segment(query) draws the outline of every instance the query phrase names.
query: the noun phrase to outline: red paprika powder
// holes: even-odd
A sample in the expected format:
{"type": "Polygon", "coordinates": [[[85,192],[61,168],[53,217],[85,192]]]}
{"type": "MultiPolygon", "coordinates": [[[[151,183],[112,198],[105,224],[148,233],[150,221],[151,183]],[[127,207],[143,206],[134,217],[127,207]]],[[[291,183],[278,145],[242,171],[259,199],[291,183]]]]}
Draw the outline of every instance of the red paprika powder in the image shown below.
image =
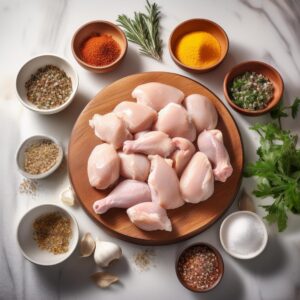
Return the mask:
{"type": "Polygon", "coordinates": [[[115,61],[119,57],[121,50],[119,44],[109,35],[103,34],[105,35],[92,36],[83,42],[81,49],[81,59],[88,64],[96,66],[103,66],[108,65],[115,61]]]}

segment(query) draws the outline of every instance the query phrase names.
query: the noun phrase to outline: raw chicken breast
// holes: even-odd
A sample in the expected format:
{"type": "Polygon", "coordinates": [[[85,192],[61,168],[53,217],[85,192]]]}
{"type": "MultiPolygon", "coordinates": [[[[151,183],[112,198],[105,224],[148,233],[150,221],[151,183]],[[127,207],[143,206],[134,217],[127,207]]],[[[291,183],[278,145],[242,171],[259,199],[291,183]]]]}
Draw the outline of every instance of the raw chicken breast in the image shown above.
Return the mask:
{"type": "Polygon", "coordinates": [[[154,126],[154,129],[164,132],[171,137],[182,137],[194,142],[196,138],[196,129],[184,107],[178,104],[170,103],[161,110],[158,115],[158,119],[154,126]]]}
{"type": "Polygon", "coordinates": [[[200,134],[199,134],[197,142],[199,150],[205,154],[213,165],[213,171],[215,178],[218,181],[225,182],[229,176],[230,177],[233,171],[228,153],[223,143],[222,131],[214,129],[216,130],[205,130],[200,134]]]}
{"type": "Polygon", "coordinates": [[[166,210],[161,207],[157,204],[152,202],[144,202],[131,207],[131,208],[127,209],[127,213],[129,218],[132,223],[141,229],[146,231],[163,230],[168,231],[172,231],[172,227],[171,222],[167,215],[166,210]]]}
{"type": "Polygon", "coordinates": [[[128,208],[139,203],[151,201],[151,194],[149,186],[146,183],[134,180],[124,180],[118,184],[108,196],[102,199],[98,200],[94,202],[93,207],[95,213],[99,214],[103,214],[112,208],[128,208]]]}
{"type": "Polygon", "coordinates": [[[126,154],[131,153],[142,153],[148,155],[153,155],[157,154],[164,157],[168,156],[173,152],[174,148],[172,141],[167,134],[159,131],[151,131],[144,134],[135,140],[129,141],[125,141],[123,146],[123,150],[126,154]]]}
{"type": "Polygon", "coordinates": [[[114,184],[119,177],[120,169],[120,160],[118,155],[114,147],[109,144],[105,143],[98,145],[94,148],[89,157],[88,162],[87,168],[88,178],[91,185],[92,186],[98,189],[105,189],[114,184]]]}
{"type": "Polygon", "coordinates": [[[180,188],[182,196],[186,202],[193,203],[198,203],[202,201],[206,200],[213,194],[214,190],[214,178],[212,168],[210,163],[206,155],[200,152],[195,153],[185,169],[184,170],[180,180],[180,188]]]}
{"type": "Polygon", "coordinates": [[[150,174],[148,178],[148,182],[151,192],[153,202],[158,203],[162,207],[166,209],[174,209],[183,206],[184,202],[180,194],[179,181],[175,171],[169,163],[164,159],[158,155],[148,156],[151,161],[151,167],[150,174]]]}
{"type": "Polygon", "coordinates": [[[126,154],[122,152],[119,152],[120,162],[120,175],[125,178],[138,180],[141,181],[146,181],[148,177],[150,170],[150,163],[147,157],[141,154],[126,154]]]}
{"type": "Polygon", "coordinates": [[[136,132],[138,133],[134,134],[134,139],[137,139],[143,135],[151,131],[149,130],[145,130],[147,131],[136,132]]]}
{"type": "Polygon", "coordinates": [[[188,140],[180,137],[176,137],[172,139],[172,141],[176,148],[176,150],[172,153],[171,158],[173,160],[174,164],[174,169],[179,177],[182,173],[184,169],[192,157],[196,150],[194,145],[188,140]]]}
{"type": "Polygon", "coordinates": [[[132,97],[137,99],[137,102],[148,106],[153,108],[154,110],[159,111],[169,103],[176,103],[181,104],[184,98],[184,95],[182,91],[172,86],[156,82],[150,82],[138,86],[134,89],[132,93],[132,97]]]}
{"type": "Polygon", "coordinates": [[[217,125],[218,119],[218,115],[216,109],[211,101],[206,97],[202,95],[198,94],[192,94],[185,98],[184,103],[187,110],[192,120],[195,125],[198,132],[200,132],[206,129],[214,129],[217,125]]]}
{"type": "Polygon", "coordinates": [[[132,136],[128,130],[124,121],[120,118],[114,113],[110,113],[103,115],[95,114],[91,120],[89,121],[89,125],[94,129],[95,135],[105,142],[112,144],[116,149],[120,148],[125,140],[132,139],[132,136]]]}
{"type": "Polygon", "coordinates": [[[116,106],[113,111],[121,118],[125,121],[130,132],[135,133],[149,129],[157,118],[157,112],[151,108],[151,107],[134,102],[127,101],[123,101],[116,106]]]}

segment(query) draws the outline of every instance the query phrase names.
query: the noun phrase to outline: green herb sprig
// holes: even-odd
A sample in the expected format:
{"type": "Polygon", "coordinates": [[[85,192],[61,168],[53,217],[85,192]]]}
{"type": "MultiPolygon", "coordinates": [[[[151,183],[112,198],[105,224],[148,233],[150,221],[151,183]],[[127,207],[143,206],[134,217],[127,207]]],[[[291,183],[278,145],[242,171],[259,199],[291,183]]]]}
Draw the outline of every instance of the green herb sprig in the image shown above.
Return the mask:
{"type": "Polygon", "coordinates": [[[245,177],[255,176],[259,179],[256,188],[253,193],[256,197],[263,198],[270,196],[274,198],[274,202],[270,205],[261,206],[266,210],[267,214],[264,218],[270,223],[277,223],[277,227],[280,232],[286,229],[287,225],[287,212],[290,211],[296,214],[300,214],[300,149],[296,148],[298,136],[293,134],[288,130],[281,129],[281,117],[288,117],[287,111],[290,110],[293,118],[296,118],[300,104],[300,99],[296,98],[293,105],[284,107],[282,103],[271,112],[271,117],[279,122],[277,123],[273,122],[266,124],[256,124],[249,128],[255,131],[260,135],[260,147],[256,150],[259,158],[255,163],[251,163],[246,166],[244,173],[245,177]]]}
{"type": "Polygon", "coordinates": [[[159,36],[159,30],[160,12],[157,3],[150,4],[148,0],[146,2],[146,8],[147,14],[139,12],[134,12],[134,18],[132,19],[125,15],[119,15],[117,21],[124,31],[129,41],[134,43],[140,46],[140,53],[153,58],[157,60],[161,60],[162,50],[162,42],[159,36]]]}

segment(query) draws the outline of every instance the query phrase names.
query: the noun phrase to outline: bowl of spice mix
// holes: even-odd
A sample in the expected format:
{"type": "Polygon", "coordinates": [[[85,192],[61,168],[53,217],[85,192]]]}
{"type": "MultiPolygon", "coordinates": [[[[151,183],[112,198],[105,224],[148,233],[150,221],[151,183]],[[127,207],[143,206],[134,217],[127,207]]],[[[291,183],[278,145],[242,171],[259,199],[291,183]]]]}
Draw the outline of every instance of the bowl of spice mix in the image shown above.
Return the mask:
{"type": "Polygon", "coordinates": [[[60,165],[63,159],[63,150],[58,141],[54,138],[49,136],[41,135],[37,135],[29,138],[24,141],[20,146],[17,152],[16,159],[18,168],[21,174],[26,177],[30,179],[41,179],[46,177],[50,175],[55,172],[60,165]]]}
{"type": "Polygon", "coordinates": [[[200,242],[201,243],[196,243],[189,246],[182,251],[178,257],[176,263],[176,273],[179,280],[184,287],[194,292],[207,292],[211,290],[217,286],[221,280],[223,276],[224,271],[224,267],[223,260],[218,250],[209,244],[200,242]]]}
{"type": "Polygon", "coordinates": [[[222,63],[226,56],[229,48],[229,43],[227,35],[223,29],[219,25],[212,21],[205,19],[191,19],[179,24],[173,31],[169,39],[169,52],[174,62],[180,67],[188,72],[199,73],[207,72],[215,68],[222,63]]]}
{"type": "Polygon", "coordinates": [[[276,70],[271,66],[263,62],[257,61],[247,61],[236,66],[226,74],[223,84],[223,91],[227,101],[233,109],[242,114],[250,116],[256,116],[264,114],[273,109],[280,101],[283,94],[284,86],[283,80],[277,70],[276,70]]]}
{"type": "Polygon", "coordinates": [[[19,222],[17,229],[17,241],[24,257],[33,263],[44,266],[49,266],[58,264],[69,258],[76,248],[79,238],[79,231],[76,219],[65,209],[57,205],[49,204],[42,204],[44,205],[37,206],[26,212],[19,222]]]}
{"type": "Polygon", "coordinates": [[[116,25],[110,22],[98,20],[100,21],[93,21],[83,25],[74,34],[71,45],[73,54],[78,63],[84,68],[90,71],[98,73],[105,73],[114,70],[121,62],[125,56],[127,49],[127,40],[122,30],[116,25]]]}
{"type": "Polygon", "coordinates": [[[16,88],[19,100],[27,108],[41,114],[52,114],[60,112],[68,106],[73,100],[77,90],[78,84],[78,76],[71,64],[63,58],[52,54],[48,54],[38,56],[25,63],[18,73],[16,81],[16,88]]]}

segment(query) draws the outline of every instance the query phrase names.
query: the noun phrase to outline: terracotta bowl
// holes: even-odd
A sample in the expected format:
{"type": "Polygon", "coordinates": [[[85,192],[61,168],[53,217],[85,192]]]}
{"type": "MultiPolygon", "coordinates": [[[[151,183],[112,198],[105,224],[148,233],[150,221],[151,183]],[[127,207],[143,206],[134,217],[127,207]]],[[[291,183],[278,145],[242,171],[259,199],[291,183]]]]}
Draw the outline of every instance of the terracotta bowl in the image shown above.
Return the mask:
{"type": "Polygon", "coordinates": [[[183,250],[178,256],[176,262],[175,268],[176,270],[176,274],[178,279],[183,286],[191,291],[199,293],[206,292],[208,292],[215,288],[220,282],[224,274],[224,265],[222,257],[218,250],[210,244],[202,242],[198,242],[190,245],[183,250]],[[220,271],[220,274],[218,278],[212,286],[206,289],[195,289],[191,287],[184,281],[179,272],[178,267],[179,260],[184,253],[191,248],[192,248],[196,246],[205,246],[209,248],[209,249],[213,251],[217,258],[220,271]]]}
{"type": "Polygon", "coordinates": [[[75,33],[72,40],[71,45],[73,54],[78,63],[84,68],[89,71],[100,73],[105,73],[110,72],[116,68],[121,62],[124,58],[126,54],[128,45],[126,37],[122,30],[116,25],[110,22],[106,21],[99,20],[87,23],[80,27],[75,33]],[[80,53],[80,49],[84,41],[88,38],[93,35],[98,35],[101,34],[106,34],[112,36],[114,40],[118,43],[121,49],[121,53],[117,60],[112,63],[108,65],[102,66],[97,66],[91,65],[85,62],[81,58],[80,53]]]}
{"type": "Polygon", "coordinates": [[[205,19],[191,19],[183,22],[178,25],[172,32],[169,39],[169,51],[172,58],[175,63],[180,67],[185,70],[189,72],[196,73],[204,73],[209,71],[215,68],[222,63],[226,56],[228,51],[229,45],[229,41],[227,35],[223,29],[219,25],[212,21],[205,19]],[[202,31],[207,32],[211,34],[219,41],[221,48],[221,55],[218,61],[214,64],[208,67],[201,68],[191,67],[184,64],[180,62],[177,58],[175,54],[175,50],[178,42],[181,37],[186,34],[190,33],[196,31],[202,31]]]}
{"type": "Polygon", "coordinates": [[[256,116],[264,114],[268,112],[274,108],[280,101],[283,94],[284,88],[284,84],[282,79],[280,75],[277,70],[276,70],[271,66],[263,62],[257,61],[249,61],[240,64],[231,69],[226,75],[224,79],[223,86],[223,91],[226,99],[230,106],[238,112],[245,115],[252,116],[256,116]],[[274,93],[273,97],[265,108],[260,110],[255,110],[255,111],[242,108],[237,105],[232,101],[230,93],[230,87],[234,78],[248,71],[262,74],[268,78],[272,83],[274,87],[274,93]]]}

